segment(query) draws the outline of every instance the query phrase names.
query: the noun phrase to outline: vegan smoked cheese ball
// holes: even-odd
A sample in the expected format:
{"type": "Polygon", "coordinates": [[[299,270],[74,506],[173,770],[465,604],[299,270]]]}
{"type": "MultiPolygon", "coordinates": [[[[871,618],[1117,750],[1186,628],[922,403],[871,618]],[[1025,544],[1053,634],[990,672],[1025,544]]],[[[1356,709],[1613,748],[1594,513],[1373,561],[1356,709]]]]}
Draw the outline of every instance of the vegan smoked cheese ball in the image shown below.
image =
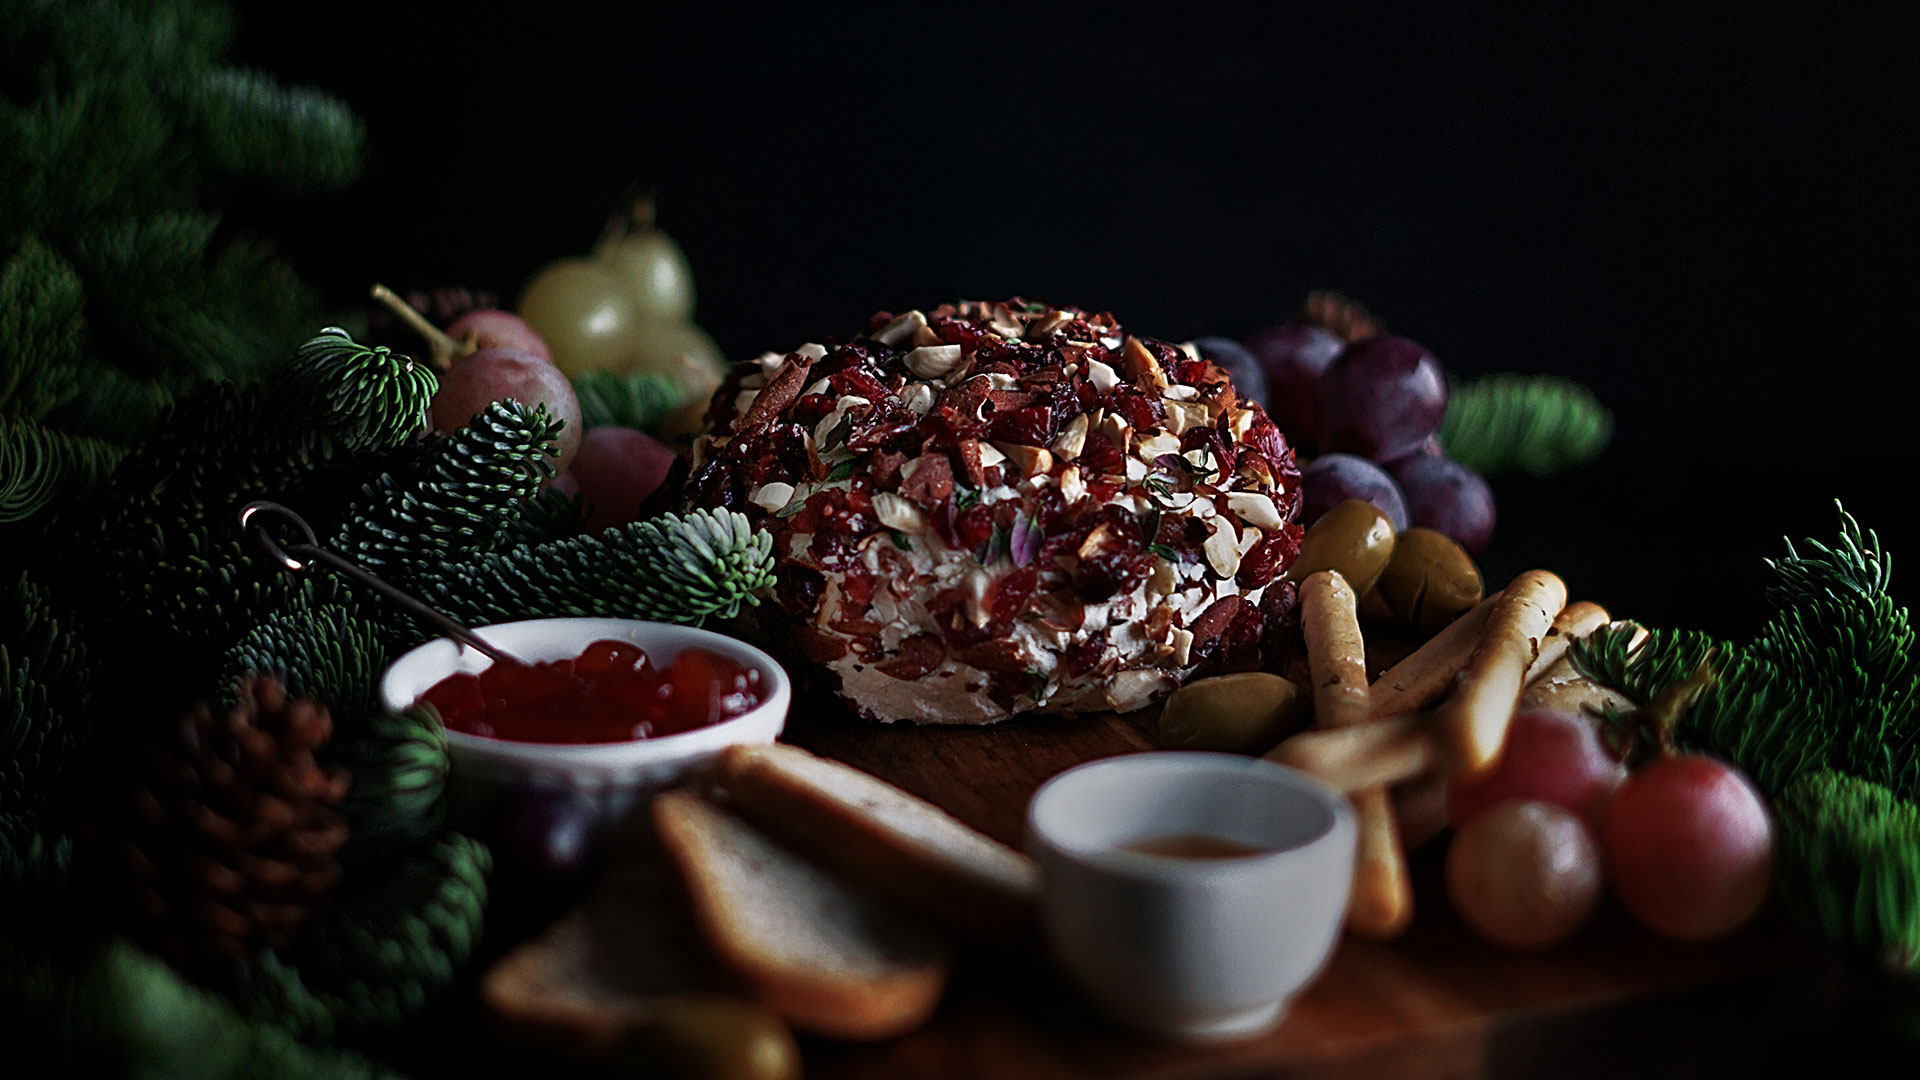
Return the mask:
{"type": "Polygon", "coordinates": [[[709,407],[706,433],[695,442],[686,492],[693,506],[736,508],[773,533],[777,568],[776,602],[766,614],[776,639],[820,669],[854,711],[871,720],[984,724],[1024,712],[1070,713],[1136,710],[1175,688],[1202,663],[1248,654],[1292,608],[1295,591],[1282,577],[1298,551],[1299,472],[1289,446],[1259,404],[1238,397],[1226,373],[1186,347],[1126,334],[1112,316],[1017,299],[875,315],[863,333],[737,364],[709,407]]]}

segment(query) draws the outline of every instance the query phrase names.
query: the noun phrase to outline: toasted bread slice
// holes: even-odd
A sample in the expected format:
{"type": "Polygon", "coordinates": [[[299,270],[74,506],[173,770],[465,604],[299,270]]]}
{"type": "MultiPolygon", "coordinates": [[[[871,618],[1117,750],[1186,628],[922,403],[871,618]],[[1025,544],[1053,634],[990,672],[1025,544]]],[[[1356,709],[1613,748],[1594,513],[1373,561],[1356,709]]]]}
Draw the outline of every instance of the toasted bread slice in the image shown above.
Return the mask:
{"type": "Polygon", "coordinates": [[[936,806],[863,771],[787,744],[731,746],[720,756],[714,776],[731,805],[763,827],[942,926],[988,941],[1011,941],[1032,924],[1039,875],[1031,858],[969,827],[936,806]]]}
{"type": "Polygon", "coordinates": [[[923,1023],[936,1007],[946,983],[950,963],[945,943],[903,912],[827,872],[738,817],[690,791],[676,789],[655,797],[653,812],[661,844],[681,872],[696,917],[716,956],[747,986],[750,995],[800,1029],[849,1040],[879,1040],[905,1033],[923,1023]]]}

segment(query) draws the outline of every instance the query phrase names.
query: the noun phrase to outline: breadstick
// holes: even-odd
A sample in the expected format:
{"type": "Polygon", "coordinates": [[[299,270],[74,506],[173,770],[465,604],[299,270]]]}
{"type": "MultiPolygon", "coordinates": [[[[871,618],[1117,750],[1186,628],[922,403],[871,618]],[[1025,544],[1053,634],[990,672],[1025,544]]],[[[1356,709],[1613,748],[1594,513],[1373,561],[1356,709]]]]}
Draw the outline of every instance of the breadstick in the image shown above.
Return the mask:
{"type": "Polygon", "coordinates": [[[1296,734],[1277,745],[1265,757],[1312,774],[1345,794],[1399,783],[1432,769],[1438,758],[1438,744],[1426,714],[1412,713],[1342,729],[1312,730],[1296,734]]]}
{"type": "MultiPolygon", "coordinates": [[[[1324,730],[1346,729],[1367,722],[1369,711],[1364,645],[1357,617],[1357,596],[1339,572],[1330,570],[1309,575],[1300,588],[1301,613],[1313,690],[1316,725],[1324,730]]],[[[1350,793],[1359,833],[1354,874],[1347,912],[1348,925],[1357,933],[1377,939],[1392,938],[1404,930],[1412,917],[1412,897],[1406,861],[1386,787],[1373,786],[1350,793]]]]}
{"type": "Polygon", "coordinates": [[[1481,776],[1495,764],[1502,751],[1508,726],[1523,689],[1524,675],[1535,659],[1540,645],[1566,602],[1565,583],[1551,571],[1537,570],[1520,573],[1501,594],[1471,657],[1457,678],[1453,691],[1435,711],[1434,721],[1444,747],[1450,783],[1481,776]]]}
{"type": "Polygon", "coordinates": [[[1351,586],[1337,570],[1325,570],[1309,575],[1300,587],[1299,596],[1303,632],[1311,675],[1315,727],[1340,729],[1367,720],[1369,713],[1369,691],[1365,665],[1365,646],[1357,618],[1357,598],[1351,586]]]}
{"type": "Polygon", "coordinates": [[[1607,624],[1611,617],[1606,609],[1588,600],[1568,604],[1554,620],[1545,639],[1540,642],[1538,654],[1526,673],[1524,681],[1530,685],[1565,655],[1573,639],[1587,635],[1607,624]]]}
{"type": "Polygon", "coordinates": [[[1496,593],[1451,623],[1378,678],[1370,689],[1370,705],[1374,717],[1386,717],[1424,707],[1440,697],[1470,658],[1500,594],[1496,593]]]}

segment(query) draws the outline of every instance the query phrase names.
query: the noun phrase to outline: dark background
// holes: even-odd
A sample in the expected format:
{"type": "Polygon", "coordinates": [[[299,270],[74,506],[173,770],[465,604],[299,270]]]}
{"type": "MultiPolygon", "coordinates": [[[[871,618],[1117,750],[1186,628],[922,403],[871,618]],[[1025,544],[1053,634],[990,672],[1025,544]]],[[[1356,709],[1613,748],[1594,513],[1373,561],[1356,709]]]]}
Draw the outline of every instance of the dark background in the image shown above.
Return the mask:
{"type": "Polygon", "coordinates": [[[1433,351],[1458,379],[1505,371],[1562,373],[1589,385],[1617,414],[1618,435],[1602,463],[1552,481],[1496,480],[1502,525],[1484,562],[1490,580],[1545,565],[1617,614],[1746,637],[1765,613],[1763,557],[1782,553],[1782,536],[1833,538],[1837,497],[1896,552],[1920,550],[1912,509],[1915,252],[1916,17],[1913,4],[1727,3],[1631,9],[1608,5],[1278,5],[1263,17],[1187,3],[1081,9],[795,5],[776,15],[709,4],[672,12],[641,6],[345,2],[294,17],[277,5],[245,5],[236,59],[342,95],[368,122],[374,161],[350,193],[268,215],[262,225],[342,305],[376,279],[401,288],[457,283],[513,295],[544,261],[584,252],[629,182],[660,189],[660,223],[689,252],[699,288],[698,320],[735,359],[860,326],[871,311],[1020,293],[1117,313],[1131,328],[1162,338],[1244,334],[1285,317],[1313,287],[1344,290],[1433,351]]]}

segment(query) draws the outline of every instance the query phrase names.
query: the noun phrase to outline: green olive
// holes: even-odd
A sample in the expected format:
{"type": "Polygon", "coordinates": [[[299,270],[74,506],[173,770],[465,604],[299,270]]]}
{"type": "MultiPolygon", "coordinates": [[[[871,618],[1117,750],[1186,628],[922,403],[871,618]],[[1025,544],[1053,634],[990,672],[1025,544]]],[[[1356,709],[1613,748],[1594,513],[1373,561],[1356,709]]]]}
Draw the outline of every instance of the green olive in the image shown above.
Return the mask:
{"type": "Polygon", "coordinates": [[[1299,692],[1295,684],[1282,676],[1265,672],[1249,671],[1204,678],[1179,688],[1165,701],[1160,718],[1160,739],[1164,747],[1255,754],[1266,752],[1286,736],[1304,726],[1311,714],[1311,700],[1299,692]]]}
{"type": "Polygon", "coordinates": [[[784,1021],[760,1004],[723,994],[687,993],[656,998],[623,1034],[607,1064],[612,1071],[626,1075],[691,1080],[798,1080],[801,1065],[797,1045],[784,1021]]]}
{"type": "Polygon", "coordinates": [[[1395,619],[1405,626],[1429,635],[1436,632],[1481,602],[1484,589],[1482,578],[1471,556],[1455,540],[1435,530],[1415,526],[1400,535],[1388,563],[1377,584],[1378,592],[1395,619]]]}
{"type": "Polygon", "coordinates": [[[1371,503],[1355,498],[1336,503],[1308,528],[1303,538],[1298,556],[1288,573],[1290,579],[1299,583],[1313,573],[1329,569],[1338,570],[1358,596],[1363,596],[1373,588],[1393,554],[1395,543],[1394,530],[1385,513],[1371,503]]]}

